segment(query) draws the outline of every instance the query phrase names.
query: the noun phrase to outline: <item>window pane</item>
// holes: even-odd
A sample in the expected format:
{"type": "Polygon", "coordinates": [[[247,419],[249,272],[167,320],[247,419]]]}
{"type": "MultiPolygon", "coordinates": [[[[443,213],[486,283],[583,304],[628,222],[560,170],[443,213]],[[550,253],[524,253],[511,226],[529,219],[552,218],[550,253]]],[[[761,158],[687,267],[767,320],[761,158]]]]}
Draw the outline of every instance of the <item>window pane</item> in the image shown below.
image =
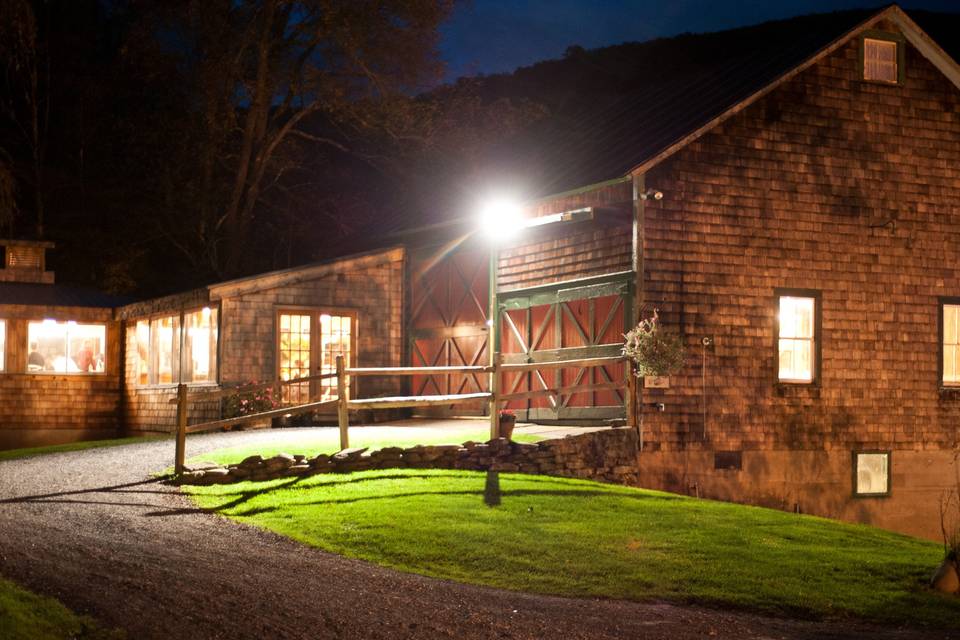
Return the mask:
{"type": "Polygon", "coordinates": [[[811,298],[806,298],[784,296],[780,297],[780,309],[779,318],[781,338],[813,338],[815,300],[811,298]]]}
{"type": "Polygon", "coordinates": [[[779,344],[779,379],[784,381],[811,382],[813,378],[813,344],[811,340],[797,339],[780,339],[779,344]]]}
{"type": "MultiPolygon", "coordinates": [[[[336,355],[343,355],[347,366],[352,365],[352,325],[353,319],[349,316],[336,316],[323,313],[320,317],[321,335],[321,373],[332,373],[336,371],[336,355]]],[[[335,378],[321,380],[321,400],[331,400],[337,398],[337,382],[335,378]]],[[[349,390],[350,382],[349,377],[346,384],[349,390]]]]}
{"type": "Polygon", "coordinates": [[[175,384],[179,378],[180,328],[179,317],[169,316],[151,320],[151,349],[150,353],[151,361],[151,367],[154,372],[155,382],[159,384],[175,384]]]}
{"type": "Polygon", "coordinates": [[[41,322],[31,322],[28,326],[28,349],[27,372],[84,373],[96,373],[105,371],[106,325],[79,324],[73,321],[59,322],[52,320],[45,320],[41,322]]]}
{"type": "Polygon", "coordinates": [[[185,314],[185,324],[183,373],[182,380],[186,382],[216,382],[217,366],[217,310],[206,307],[195,312],[185,314]]]}
{"type": "Polygon", "coordinates": [[[4,320],[0,320],[0,371],[5,371],[5,351],[6,329],[6,324],[4,320]]]}
{"type": "Polygon", "coordinates": [[[150,342],[150,331],[149,322],[145,320],[139,320],[136,325],[137,361],[136,367],[137,385],[146,385],[150,383],[149,374],[149,370],[150,354],[149,350],[150,342]]]}
{"type": "MultiPolygon", "coordinates": [[[[278,358],[280,366],[279,371],[281,379],[286,380],[310,376],[311,366],[310,341],[311,316],[302,314],[281,314],[279,324],[280,333],[278,358]]],[[[281,397],[283,402],[294,404],[301,404],[309,401],[310,383],[283,385],[281,397]]]]}
{"type": "Polygon", "coordinates": [[[945,345],[955,345],[958,343],[957,338],[958,334],[957,329],[957,325],[960,306],[954,305],[949,305],[945,304],[943,307],[943,326],[944,330],[943,337],[945,345]]]}
{"type": "Polygon", "coordinates": [[[888,492],[889,454],[885,453],[858,453],[856,457],[856,494],[882,494],[888,492]]]}

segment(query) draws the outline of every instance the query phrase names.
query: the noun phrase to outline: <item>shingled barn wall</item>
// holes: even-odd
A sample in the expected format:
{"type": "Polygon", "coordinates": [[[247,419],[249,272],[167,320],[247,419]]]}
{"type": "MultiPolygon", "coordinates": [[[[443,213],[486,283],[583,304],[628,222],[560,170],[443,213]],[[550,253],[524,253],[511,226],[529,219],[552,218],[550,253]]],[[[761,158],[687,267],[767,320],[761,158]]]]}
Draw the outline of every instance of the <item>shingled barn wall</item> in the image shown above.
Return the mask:
{"type": "Polygon", "coordinates": [[[555,197],[541,202],[532,209],[533,215],[542,216],[589,207],[595,208],[595,219],[590,222],[557,224],[533,229],[519,240],[501,249],[498,255],[498,290],[503,292],[541,285],[631,270],[633,245],[631,216],[632,184],[622,182],[581,193],[555,197]]]}
{"type": "Polygon", "coordinates": [[[121,394],[119,390],[120,354],[120,329],[110,309],[82,307],[61,307],[0,304],[0,319],[6,320],[5,372],[0,379],[0,449],[58,444],[80,440],[116,437],[119,428],[121,394]],[[28,350],[27,338],[29,322],[46,319],[106,324],[105,373],[76,375],[26,373],[28,350]]]}
{"type": "Polygon", "coordinates": [[[939,296],[960,296],[960,91],[912,46],[906,45],[904,84],[892,86],[860,81],[856,38],[688,146],[646,175],[646,184],[663,191],[665,198],[644,208],[645,308],[659,308],[666,323],[682,332],[689,348],[687,366],[667,390],[645,391],[645,403],[665,403],[664,413],[645,411],[641,484],[726,499],[758,503],[861,521],[933,538],[939,537],[938,498],[955,479],[952,453],[958,445],[960,393],[939,388],[939,296]],[[820,384],[812,386],[778,384],[775,358],[776,288],[815,289],[822,293],[822,359],[820,384]],[[891,450],[892,490],[890,497],[852,498],[852,451],[891,450]],[[738,458],[741,469],[714,469],[738,458]],[[714,346],[701,347],[702,337],[713,337],[714,346]]]}

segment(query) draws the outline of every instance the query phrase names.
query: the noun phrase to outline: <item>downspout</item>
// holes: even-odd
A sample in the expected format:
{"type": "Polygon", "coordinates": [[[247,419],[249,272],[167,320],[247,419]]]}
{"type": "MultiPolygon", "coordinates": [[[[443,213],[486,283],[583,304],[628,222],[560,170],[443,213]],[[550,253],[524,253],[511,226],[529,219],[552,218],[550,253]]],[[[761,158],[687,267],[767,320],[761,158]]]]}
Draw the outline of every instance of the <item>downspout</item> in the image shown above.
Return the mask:
{"type": "MultiPolygon", "coordinates": [[[[643,253],[645,202],[645,173],[632,175],[633,194],[632,247],[632,270],[634,274],[632,306],[627,330],[632,329],[640,320],[641,311],[645,301],[644,276],[644,257],[643,253]]],[[[642,452],[644,448],[643,407],[643,394],[642,385],[636,385],[636,397],[629,400],[634,403],[634,418],[638,435],[638,448],[642,452]]],[[[631,368],[629,375],[633,375],[632,366],[628,364],[631,368]]]]}

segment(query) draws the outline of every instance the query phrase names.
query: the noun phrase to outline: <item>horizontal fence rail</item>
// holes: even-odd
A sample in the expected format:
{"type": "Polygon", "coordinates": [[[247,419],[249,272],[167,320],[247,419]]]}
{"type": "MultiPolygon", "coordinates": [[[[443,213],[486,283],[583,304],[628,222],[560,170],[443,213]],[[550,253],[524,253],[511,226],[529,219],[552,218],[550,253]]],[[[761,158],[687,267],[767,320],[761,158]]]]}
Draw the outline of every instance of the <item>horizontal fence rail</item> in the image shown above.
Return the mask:
{"type": "Polygon", "coordinates": [[[211,421],[186,427],[187,434],[208,431],[227,426],[234,426],[276,417],[280,417],[312,412],[325,408],[331,408],[337,405],[337,400],[328,400],[287,407],[283,407],[248,415],[211,421]]]}
{"type": "MultiPolygon", "coordinates": [[[[497,384],[492,384],[492,392],[439,395],[385,397],[350,400],[347,379],[351,376],[403,376],[449,374],[493,374],[494,380],[502,372],[514,373],[548,369],[601,367],[628,361],[624,356],[612,356],[562,360],[532,363],[499,363],[499,356],[493,366],[372,367],[347,367],[343,355],[337,355],[335,372],[210,391],[189,391],[186,384],[178,385],[176,398],[170,400],[170,404],[177,404],[177,429],[175,463],[175,473],[182,474],[184,467],[186,433],[196,433],[278,417],[308,413],[335,407],[337,411],[341,450],[349,447],[349,409],[365,410],[446,406],[451,406],[480,401],[488,403],[493,425],[497,424],[494,418],[504,402],[547,396],[555,398],[589,391],[627,388],[629,395],[627,406],[628,421],[632,423],[638,410],[635,405],[636,381],[631,367],[627,367],[627,373],[624,380],[535,390],[505,394],[499,393],[497,384]],[[284,407],[247,415],[220,419],[188,426],[188,406],[191,401],[209,401],[301,383],[336,378],[337,398],[284,407]]],[[[496,427],[491,426],[491,437],[497,437],[496,427]]]]}
{"type": "Polygon", "coordinates": [[[374,367],[362,368],[354,367],[345,369],[346,375],[367,376],[386,376],[393,375],[404,376],[423,375],[442,374],[493,373],[495,368],[488,366],[432,366],[430,367],[374,367]]]}
{"type": "MultiPolygon", "coordinates": [[[[260,383],[252,385],[245,385],[212,391],[188,391],[188,400],[214,400],[229,397],[243,393],[253,393],[269,389],[317,380],[332,379],[338,375],[334,372],[294,378],[287,380],[278,380],[266,383],[260,383]]],[[[179,399],[173,398],[168,401],[169,404],[177,404],[179,399]]]]}

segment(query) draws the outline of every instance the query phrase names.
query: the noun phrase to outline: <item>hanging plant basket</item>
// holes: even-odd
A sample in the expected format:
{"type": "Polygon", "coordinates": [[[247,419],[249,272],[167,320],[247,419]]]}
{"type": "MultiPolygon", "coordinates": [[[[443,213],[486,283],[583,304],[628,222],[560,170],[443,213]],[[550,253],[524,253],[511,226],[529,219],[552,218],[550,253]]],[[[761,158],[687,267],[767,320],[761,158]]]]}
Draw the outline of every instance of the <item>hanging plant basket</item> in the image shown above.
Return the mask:
{"type": "Polygon", "coordinates": [[[636,364],[636,375],[643,378],[643,387],[649,389],[670,389],[670,376],[680,371],[683,365],[685,355],[682,337],[664,329],[655,310],[652,317],[643,320],[624,336],[625,341],[622,353],[636,364]]]}

